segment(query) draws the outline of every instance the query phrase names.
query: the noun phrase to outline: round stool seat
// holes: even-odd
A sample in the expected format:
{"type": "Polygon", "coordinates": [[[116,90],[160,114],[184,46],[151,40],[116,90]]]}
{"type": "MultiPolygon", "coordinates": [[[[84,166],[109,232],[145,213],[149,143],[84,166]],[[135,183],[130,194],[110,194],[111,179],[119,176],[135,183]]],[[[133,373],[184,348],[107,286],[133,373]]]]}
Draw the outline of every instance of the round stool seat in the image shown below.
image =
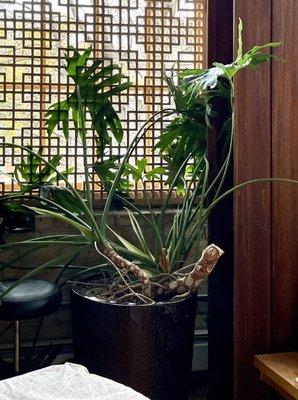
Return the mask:
{"type": "MultiPolygon", "coordinates": [[[[61,303],[61,292],[57,285],[50,282],[38,279],[29,279],[22,282],[8,293],[4,298],[0,300],[1,303],[0,308],[0,320],[19,320],[43,317],[57,310],[61,303]]],[[[0,281],[0,293],[10,287],[16,280],[9,279],[11,280],[0,281]]]]}

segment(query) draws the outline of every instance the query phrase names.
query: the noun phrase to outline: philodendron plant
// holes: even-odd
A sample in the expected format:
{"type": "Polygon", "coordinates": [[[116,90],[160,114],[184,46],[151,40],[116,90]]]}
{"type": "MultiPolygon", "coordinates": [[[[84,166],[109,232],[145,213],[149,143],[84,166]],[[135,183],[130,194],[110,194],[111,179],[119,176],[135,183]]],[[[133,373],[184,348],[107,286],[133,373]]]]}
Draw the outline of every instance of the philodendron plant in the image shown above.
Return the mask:
{"type": "MultiPolygon", "coordinates": [[[[151,117],[141,128],[128,148],[109,185],[107,199],[102,213],[98,215],[93,211],[90,171],[87,156],[85,113],[87,109],[91,115],[101,149],[108,140],[107,128],[111,128],[115,138],[121,136],[121,125],[113,110],[109,95],[100,96],[79,78],[85,75],[100,89],[103,85],[104,73],[96,70],[101,63],[95,62],[90,70],[82,61],[80,54],[75,51],[73,57],[67,57],[67,69],[74,81],[75,90],[68,101],[63,102],[64,122],[63,128],[67,137],[69,133],[66,123],[72,110],[76,133],[82,144],[84,152],[85,191],[78,191],[64,173],[59,172],[55,165],[30,148],[14,144],[7,144],[3,146],[22,149],[41,161],[53,171],[65,186],[53,186],[52,197],[46,199],[36,196],[13,195],[0,200],[20,202],[36,213],[63,221],[77,230],[75,235],[51,235],[0,246],[0,251],[4,252],[19,245],[22,249],[16,258],[1,268],[7,268],[26,255],[47,246],[68,246],[67,251],[32,270],[1,294],[2,297],[20,281],[36,275],[51,266],[64,263],[60,276],[83,250],[93,247],[104,263],[88,270],[97,270],[110,268],[112,280],[105,280],[105,289],[98,291],[98,296],[108,301],[150,303],[156,300],[170,299],[176,296],[185,296],[196,291],[198,286],[212,270],[223,251],[215,245],[209,245],[195,264],[185,265],[189,256],[200,241],[208,218],[214,207],[225,197],[247,183],[241,184],[225,192],[222,191],[232,153],[234,133],[234,77],[243,69],[254,69],[271,59],[272,55],[262,51],[278,46],[277,42],[254,47],[244,54],[242,47],[242,24],[240,20],[237,59],[227,66],[216,62],[211,68],[203,70],[186,70],[179,73],[176,84],[174,77],[166,78],[175,101],[175,108],[162,110],[151,117]],[[146,170],[146,160],[139,160],[134,170],[127,168],[131,157],[143,136],[156,123],[173,115],[172,123],[162,134],[155,150],[168,162],[167,180],[169,187],[166,197],[162,199],[162,205],[157,214],[150,206],[150,199],[147,199],[149,212],[145,213],[134,204],[124,199],[129,219],[136,238],[135,244],[130,242],[107,223],[112,200],[115,195],[122,180],[130,174],[143,183],[161,171],[150,172],[146,170]],[[230,109],[228,147],[221,169],[210,184],[209,180],[209,165],[204,146],[213,115],[211,99],[218,96],[226,98],[230,109]],[[179,185],[182,196],[169,230],[165,228],[165,218],[172,195],[179,185]],[[155,238],[154,246],[149,246],[140,223],[140,217],[152,231],[155,238]],[[94,97],[101,108],[102,116],[91,101],[94,97]],[[200,130],[200,138],[195,137],[195,128],[200,130]],[[183,152],[183,158],[178,160],[179,152],[183,152]]],[[[59,107],[55,104],[48,112],[49,134],[53,134],[59,118],[59,107]]],[[[105,83],[112,85],[119,82],[119,76],[105,83]]],[[[128,87],[127,86],[105,92],[112,94],[128,87]]]]}

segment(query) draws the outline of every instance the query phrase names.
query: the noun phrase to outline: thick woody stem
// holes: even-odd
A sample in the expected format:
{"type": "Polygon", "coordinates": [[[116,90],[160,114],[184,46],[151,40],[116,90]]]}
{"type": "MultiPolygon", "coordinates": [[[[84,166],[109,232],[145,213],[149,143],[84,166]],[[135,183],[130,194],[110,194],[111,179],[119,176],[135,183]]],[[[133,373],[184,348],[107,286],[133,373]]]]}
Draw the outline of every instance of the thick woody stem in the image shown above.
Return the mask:
{"type": "Polygon", "coordinates": [[[191,272],[185,276],[181,278],[174,280],[170,281],[168,285],[168,290],[173,293],[182,294],[184,293],[195,292],[200,284],[205,280],[214,268],[220,256],[224,253],[217,245],[211,244],[203,251],[200,260],[196,264],[191,272]]]}
{"type": "Polygon", "coordinates": [[[168,255],[168,252],[166,248],[162,248],[161,251],[160,259],[159,263],[162,269],[165,273],[168,273],[169,269],[169,263],[167,255],[168,255]]]}
{"type": "Polygon", "coordinates": [[[126,271],[131,273],[135,275],[140,281],[142,285],[143,291],[143,293],[148,297],[152,296],[151,295],[151,290],[149,278],[147,274],[137,265],[133,263],[121,256],[110,246],[106,246],[106,247],[103,252],[106,257],[120,269],[125,269],[126,271]]]}

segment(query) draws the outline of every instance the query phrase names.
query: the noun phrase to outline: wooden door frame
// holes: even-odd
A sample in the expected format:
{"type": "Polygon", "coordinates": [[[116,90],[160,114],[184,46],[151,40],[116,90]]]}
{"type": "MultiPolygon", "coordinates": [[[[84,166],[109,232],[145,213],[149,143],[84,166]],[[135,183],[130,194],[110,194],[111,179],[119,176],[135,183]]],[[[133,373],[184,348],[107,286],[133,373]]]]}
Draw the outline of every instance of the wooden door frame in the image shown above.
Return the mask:
{"type": "MultiPolygon", "coordinates": [[[[233,273],[233,201],[232,197],[219,205],[213,213],[208,222],[208,240],[217,244],[223,248],[225,252],[218,265],[208,281],[208,344],[209,366],[208,370],[209,380],[209,400],[227,399],[231,400],[233,396],[233,273]]],[[[233,59],[233,0],[209,0],[208,5],[208,67],[215,61],[227,63],[233,59]]],[[[221,145],[218,140],[224,118],[219,118],[215,123],[214,127],[208,136],[208,156],[210,164],[211,177],[215,175],[220,166],[221,158],[221,145]]],[[[231,184],[233,180],[233,171],[232,165],[227,184],[231,184]]]]}

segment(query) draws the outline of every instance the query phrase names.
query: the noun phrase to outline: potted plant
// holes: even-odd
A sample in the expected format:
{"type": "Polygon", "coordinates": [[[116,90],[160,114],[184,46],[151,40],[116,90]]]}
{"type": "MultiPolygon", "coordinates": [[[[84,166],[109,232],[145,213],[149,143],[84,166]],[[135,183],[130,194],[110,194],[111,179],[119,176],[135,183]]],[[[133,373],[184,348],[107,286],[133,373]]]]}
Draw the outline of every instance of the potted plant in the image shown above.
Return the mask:
{"type": "MultiPolygon", "coordinates": [[[[7,290],[1,293],[1,298],[21,281],[37,274],[49,266],[65,262],[61,275],[84,249],[91,247],[95,249],[103,263],[77,273],[73,279],[78,281],[72,288],[72,310],[75,356],[92,371],[122,382],[153,399],[187,399],[192,350],[197,288],[213,269],[223,251],[215,245],[209,245],[192,265],[187,263],[190,254],[196,252],[207,220],[214,207],[225,197],[247,183],[240,184],[223,193],[222,188],[232,155],[234,131],[234,77],[243,68],[255,68],[271,59],[271,55],[262,51],[279,44],[271,43],[254,47],[245,54],[242,50],[242,24],[240,20],[237,58],[233,63],[226,65],[216,63],[207,70],[187,70],[179,73],[177,83],[173,76],[166,78],[175,103],[175,108],[163,110],[150,118],[136,135],[122,160],[107,158],[116,168],[102,168],[102,160],[97,161],[93,167],[100,174],[105,173],[102,181],[109,192],[101,216],[94,213],[87,151],[85,115],[89,112],[97,137],[99,154],[103,154],[110,139],[109,130],[119,142],[122,134],[121,123],[111,104],[112,95],[128,88],[130,83],[121,84],[122,74],[113,74],[115,67],[99,69],[102,61],[96,61],[90,66],[86,65],[91,49],[81,54],[72,48],[72,56],[66,55],[67,73],[74,80],[75,90],[66,100],[52,106],[47,113],[48,133],[52,134],[60,120],[66,139],[69,135],[69,117],[71,113],[76,135],[81,140],[84,159],[85,191],[78,191],[67,177],[50,161],[30,148],[14,144],[4,144],[4,146],[21,149],[41,161],[53,171],[65,186],[50,186],[48,198],[21,194],[9,196],[0,202],[26,202],[26,206],[36,213],[60,220],[75,228],[79,234],[49,236],[23,241],[24,253],[48,246],[69,246],[69,250],[29,272],[7,290]],[[215,110],[211,108],[212,99],[218,96],[226,98],[232,114],[225,125],[230,127],[227,142],[227,148],[221,169],[212,182],[208,182],[209,168],[205,144],[215,110]],[[161,173],[167,176],[168,192],[157,213],[151,206],[147,198],[148,213],[126,198],[127,181],[132,178],[143,182],[161,173]],[[136,165],[129,165],[131,155],[144,134],[157,122],[168,116],[175,116],[162,134],[155,149],[166,162],[166,169],[147,171],[145,159],[139,160],[136,165]],[[127,214],[136,238],[133,244],[107,224],[112,201],[119,198],[127,207],[127,214]],[[172,194],[177,189],[181,197],[168,232],[165,226],[165,218],[172,194]],[[155,243],[148,243],[142,229],[141,220],[149,226],[155,236],[155,243]],[[82,278],[87,271],[91,275],[86,279],[82,278]]],[[[1,253],[18,244],[1,245],[1,253]]]]}

